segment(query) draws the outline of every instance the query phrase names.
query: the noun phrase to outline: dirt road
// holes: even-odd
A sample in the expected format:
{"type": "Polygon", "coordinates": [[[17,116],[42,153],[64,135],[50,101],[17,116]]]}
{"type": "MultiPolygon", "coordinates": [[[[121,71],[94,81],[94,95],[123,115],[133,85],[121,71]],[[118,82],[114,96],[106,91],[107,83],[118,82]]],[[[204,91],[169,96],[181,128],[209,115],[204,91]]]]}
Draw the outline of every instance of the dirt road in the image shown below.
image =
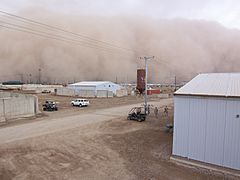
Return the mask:
{"type": "MultiPolygon", "coordinates": [[[[131,108],[135,106],[139,106],[141,104],[136,104],[134,105],[130,105],[117,107],[92,111],[85,114],[76,115],[67,117],[53,119],[49,120],[49,119],[16,126],[8,127],[4,128],[0,128],[0,144],[2,144],[24,139],[38,136],[61,131],[73,128],[76,128],[85,125],[98,122],[110,120],[115,118],[124,116],[126,117],[128,112],[131,108]]],[[[159,102],[149,102],[152,104],[158,105],[158,106],[166,104],[167,103],[168,105],[171,101],[170,99],[166,99],[162,101],[158,103],[159,102]]]]}

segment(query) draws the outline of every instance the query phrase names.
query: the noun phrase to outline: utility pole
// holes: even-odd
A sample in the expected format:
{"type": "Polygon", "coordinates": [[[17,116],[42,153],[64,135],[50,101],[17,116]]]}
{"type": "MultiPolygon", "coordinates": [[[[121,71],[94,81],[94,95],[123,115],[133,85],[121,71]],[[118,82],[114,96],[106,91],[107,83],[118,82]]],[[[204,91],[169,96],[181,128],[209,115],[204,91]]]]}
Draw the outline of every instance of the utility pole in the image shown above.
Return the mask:
{"type": "Polygon", "coordinates": [[[175,74],[174,79],[174,87],[175,87],[174,91],[178,90],[177,89],[176,84],[177,86],[177,78],[175,74]]]}
{"type": "Polygon", "coordinates": [[[21,78],[21,83],[24,83],[24,75],[22,74],[20,74],[21,78]]]}
{"type": "Polygon", "coordinates": [[[145,111],[145,114],[148,114],[149,113],[148,109],[147,98],[147,89],[148,85],[147,87],[148,79],[148,60],[153,60],[154,58],[154,56],[150,57],[140,57],[140,59],[144,59],[145,61],[145,94],[144,99],[145,103],[144,107],[145,111]]]}
{"type": "Polygon", "coordinates": [[[20,75],[20,80],[23,84],[24,79],[24,75],[22,74],[18,74],[19,77],[20,75]]]}
{"type": "Polygon", "coordinates": [[[29,83],[32,84],[32,74],[29,74],[29,83]]]}
{"type": "Polygon", "coordinates": [[[38,69],[39,73],[39,78],[38,76],[39,80],[38,78],[39,84],[41,84],[41,68],[38,69]]]}

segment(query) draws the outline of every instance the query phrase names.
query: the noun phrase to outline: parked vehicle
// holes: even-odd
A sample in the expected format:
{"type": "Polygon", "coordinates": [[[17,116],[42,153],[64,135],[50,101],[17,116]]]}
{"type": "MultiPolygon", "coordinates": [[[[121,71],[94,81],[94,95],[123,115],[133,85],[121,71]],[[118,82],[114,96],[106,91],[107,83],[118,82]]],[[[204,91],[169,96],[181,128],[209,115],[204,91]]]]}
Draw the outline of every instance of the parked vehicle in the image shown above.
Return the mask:
{"type": "Polygon", "coordinates": [[[52,101],[46,101],[44,105],[43,103],[43,111],[58,111],[58,107],[56,102],[52,101]]]}
{"type": "Polygon", "coordinates": [[[49,90],[43,90],[42,93],[45,93],[43,94],[47,93],[51,93],[51,91],[49,90]]]}
{"type": "Polygon", "coordinates": [[[144,107],[135,107],[133,108],[132,108],[128,114],[128,115],[127,119],[130,120],[138,121],[140,122],[145,121],[147,114],[145,114],[145,112],[144,107]]]}
{"type": "Polygon", "coordinates": [[[76,106],[83,107],[89,106],[90,103],[89,100],[85,99],[77,99],[72,101],[71,102],[72,106],[76,106]]]}

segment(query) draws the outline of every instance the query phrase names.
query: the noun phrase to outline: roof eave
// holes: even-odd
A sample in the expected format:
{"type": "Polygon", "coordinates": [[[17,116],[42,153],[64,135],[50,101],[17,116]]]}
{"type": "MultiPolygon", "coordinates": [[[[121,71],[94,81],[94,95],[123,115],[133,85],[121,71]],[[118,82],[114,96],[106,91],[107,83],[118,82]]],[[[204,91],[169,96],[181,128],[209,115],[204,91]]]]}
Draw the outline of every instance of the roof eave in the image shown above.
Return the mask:
{"type": "Polygon", "coordinates": [[[210,95],[206,94],[196,94],[182,93],[183,94],[174,93],[174,96],[188,96],[203,97],[210,97],[225,98],[240,98],[240,96],[235,96],[221,95],[212,95],[208,94],[210,95]]]}

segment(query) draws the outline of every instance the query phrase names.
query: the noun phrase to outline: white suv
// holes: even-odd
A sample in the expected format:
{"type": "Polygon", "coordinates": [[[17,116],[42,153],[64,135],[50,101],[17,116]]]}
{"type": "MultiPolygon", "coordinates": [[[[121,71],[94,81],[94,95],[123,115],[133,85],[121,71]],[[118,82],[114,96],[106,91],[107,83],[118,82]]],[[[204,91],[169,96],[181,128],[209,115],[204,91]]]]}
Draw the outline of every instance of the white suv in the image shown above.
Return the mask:
{"type": "Polygon", "coordinates": [[[88,102],[90,101],[86,99],[78,99],[71,101],[72,106],[79,106],[80,107],[87,106],[91,103],[88,102]]]}

